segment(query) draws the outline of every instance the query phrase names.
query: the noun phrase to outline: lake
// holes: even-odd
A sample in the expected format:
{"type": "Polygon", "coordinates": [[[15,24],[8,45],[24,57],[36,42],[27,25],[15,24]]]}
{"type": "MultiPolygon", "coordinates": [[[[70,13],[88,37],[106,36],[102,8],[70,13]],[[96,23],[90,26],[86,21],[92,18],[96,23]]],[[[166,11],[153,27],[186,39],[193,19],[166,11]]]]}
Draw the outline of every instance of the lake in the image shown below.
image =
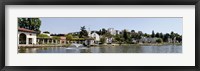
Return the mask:
{"type": "Polygon", "coordinates": [[[105,46],[89,47],[70,47],[72,46],[68,47],[46,47],[30,48],[22,48],[18,49],[18,52],[21,53],[182,53],[182,45],[165,45],[153,46],[149,46],[133,45],[123,45],[119,46],[105,46]]]}

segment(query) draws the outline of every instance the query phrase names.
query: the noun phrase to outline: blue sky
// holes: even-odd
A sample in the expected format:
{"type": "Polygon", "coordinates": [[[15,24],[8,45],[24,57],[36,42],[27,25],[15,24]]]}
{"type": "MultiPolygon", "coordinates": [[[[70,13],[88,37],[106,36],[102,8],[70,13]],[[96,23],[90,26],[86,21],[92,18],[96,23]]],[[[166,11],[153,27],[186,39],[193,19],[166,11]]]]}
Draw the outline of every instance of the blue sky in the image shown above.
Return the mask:
{"type": "Polygon", "coordinates": [[[114,28],[115,30],[119,30],[128,29],[130,32],[130,30],[141,31],[144,33],[152,34],[151,33],[153,29],[154,31],[154,32],[171,33],[169,32],[173,31],[176,33],[182,34],[183,26],[183,19],[181,18],[51,18],[43,17],[45,18],[40,18],[42,22],[40,29],[43,33],[43,31],[48,31],[51,33],[57,33],[67,34],[67,33],[80,31],[80,27],[83,26],[85,26],[87,30],[90,28],[90,30],[98,30],[103,28],[107,29],[110,28],[114,28]]]}

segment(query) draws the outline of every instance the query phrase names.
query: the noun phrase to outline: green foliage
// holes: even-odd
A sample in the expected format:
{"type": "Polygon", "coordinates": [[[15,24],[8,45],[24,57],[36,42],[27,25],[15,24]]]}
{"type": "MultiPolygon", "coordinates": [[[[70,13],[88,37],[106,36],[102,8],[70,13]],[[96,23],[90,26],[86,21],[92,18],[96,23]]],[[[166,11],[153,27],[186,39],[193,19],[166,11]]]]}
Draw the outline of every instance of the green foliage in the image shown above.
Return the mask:
{"type": "Polygon", "coordinates": [[[154,38],[155,36],[154,30],[153,29],[151,37],[154,38]]]}
{"type": "Polygon", "coordinates": [[[73,38],[74,37],[70,34],[66,35],[66,40],[67,40],[71,41],[73,38]]]}
{"type": "Polygon", "coordinates": [[[88,33],[84,25],[82,28],[81,26],[81,30],[80,33],[79,38],[83,38],[88,37],[88,33]]]}
{"type": "Polygon", "coordinates": [[[49,36],[45,34],[40,34],[38,35],[37,36],[37,37],[44,38],[49,38],[49,36]]]}
{"type": "Polygon", "coordinates": [[[100,41],[103,45],[106,41],[106,38],[105,37],[101,37],[103,38],[100,38],[100,41]]]}
{"type": "Polygon", "coordinates": [[[47,31],[42,32],[44,33],[51,34],[49,33],[51,32],[47,31]]]}
{"type": "Polygon", "coordinates": [[[159,38],[155,41],[158,43],[163,43],[163,40],[160,38],[159,38]]]}
{"type": "Polygon", "coordinates": [[[75,41],[82,41],[86,39],[82,38],[73,38],[70,40],[75,41]]]}
{"type": "Polygon", "coordinates": [[[41,31],[39,29],[41,25],[41,20],[38,18],[18,18],[18,27],[23,28],[30,29],[28,30],[41,31]]]}
{"type": "Polygon", "coordinates": [[[53,36],[52,38],[56,40],[59,40],[61,38],[58,36],[53,36]]]}
{"type": "Polygon", "coordinates": [[[157,32],[155,36],[155,37],[160,38],[160,34],[157,32]]]}
{"type": "Polygon", "coordinates": [[[116,34],[118,35],[114,35],[116,36],[114,37],[116,41],[120,41],[120,37],[121,38],[119,34],[116,34]]]}

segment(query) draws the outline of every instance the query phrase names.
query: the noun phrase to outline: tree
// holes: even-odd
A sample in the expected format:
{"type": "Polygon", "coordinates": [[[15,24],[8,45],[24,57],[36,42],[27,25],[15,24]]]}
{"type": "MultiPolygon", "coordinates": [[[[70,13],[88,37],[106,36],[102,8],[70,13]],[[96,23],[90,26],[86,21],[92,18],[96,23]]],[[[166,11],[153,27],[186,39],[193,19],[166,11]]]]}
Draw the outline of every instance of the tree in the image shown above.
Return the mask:
{"type": "Polygon", "coordinates": [[[151,37],[154,38],[155,36],[154,30],[153,29],[151,37]]]}
{"type": "Polygon", "coordinates": [[[131,30],[131,33],[135,33],[135,30],[131,30]]]}
{"type": "Polygon", "coordinates": [[[162,38],[164,38],[162,33],[159,34],[160,38],[164,39],[162,38]]]}
{"type": "Polygon", "coordinates": [[[103,45],[106,41],[106,38],[103,36],[104,37],[100,38],[100,41],[103,45]]]}
{"type": "Polygon", "coordinates": [[[41,25],[41,20],[38,18],[18,18],[18,27],[23,28],[30,29],[28,30],[41,31],[39,29],[41,25]]]}
{"type": "Polygon", "coordinates": [[[159,38],[155,41],[158,43],[163,43],[163,40],[160,38],[159,38]]]}
{"type": "Polygon", "coordinates": [[[56,40],[59,40],[61,38],[58,36],[53,36],[52,38],[56,40]]]}
{"type": "Polygon", "coordinates": [[[124,30],[123,33],[123,37],[126,41],[128,38],[128,34],[126,30],[124,30]]]}
{"type": "Polygon", "coordinates": [[[179,36],[176,38],[179,43],[182,42],[182,36],[179,36]]]}
{"type": "Polygon", "coordinates": [[[172,31],[170,35],[170,38],[174,39],[175,37],[175,35],[173,31],[172,31]]]}
{"type": "Polygon", "coordinates": [[[120,36],[119,34],[116,34],[115,37],[114,37],[117,42],[119,42],[121,37],[120,36]]]}
{"type": "Polygon", "coordinates": [[[51,32],[47,31],[42,32],[44,33],[51,34],[49,33],[51,32]]]}
{"type": "Polygon", "coordinates": [[[168,42],[168,38],[170,37],[169,33],[166,33],[164,36],[164,41],[167,42],[168,42]]]}
{"type": "Polygon", "coordinates": [[[74,37],[70,34],[66,35],[66,40],[67,40],[71,41],[73,38],[74,37]]]}
{"type": "Polygon", "coordinates": [[[143,34],[143,32],[142,31],[138,31],[138,33],[141,37],[143,34]]]}
{"type": "Polygon", "coordinates": [[[101,32],[102,32],[101,35],[103,35],[107,33],[107,31],[104,27],[101,32]]]}
{"type": "Polygon", "coordinates": [[[155,36],[155,37],[160,38],[160,34],[157,32],[155,36]]]}
{"type": "Polygon", "coordinates": [[[80,33],[79,38],[83,38],[88,37],[88,33],[84,25],[82,28],[81,26],[81,30],[80,33]]]}

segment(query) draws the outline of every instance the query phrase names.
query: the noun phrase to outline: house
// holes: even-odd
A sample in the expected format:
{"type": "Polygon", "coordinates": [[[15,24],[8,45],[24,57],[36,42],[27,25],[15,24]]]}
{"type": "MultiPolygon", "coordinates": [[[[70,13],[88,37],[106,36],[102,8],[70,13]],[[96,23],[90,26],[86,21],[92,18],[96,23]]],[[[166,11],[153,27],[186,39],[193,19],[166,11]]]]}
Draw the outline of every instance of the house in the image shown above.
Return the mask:
{"type": "Polygon", "coordinates": [[[100,40],[100,36],[96,33],[94,33],[96,32],[92,33],[90,37],[93,38],[94,38],[94,43],[98,44],[100,40]]]}
{"type": "Polygon", "coordinates": [[[27,45],[32,44],[36,44],[36,40],[37,36],[36,37],[37,32],[36,31],[23,28],[18,28],[18,44],[26,44],[27,45]]]}
{"type": "Polygon", "coordinates": [[[100,37],[96,32],[90,33],[92,32],[88,31],[88,37],[90,38],[85,39],[85,45],[95,45],[99,44],[100,38],[100,37]]]}

